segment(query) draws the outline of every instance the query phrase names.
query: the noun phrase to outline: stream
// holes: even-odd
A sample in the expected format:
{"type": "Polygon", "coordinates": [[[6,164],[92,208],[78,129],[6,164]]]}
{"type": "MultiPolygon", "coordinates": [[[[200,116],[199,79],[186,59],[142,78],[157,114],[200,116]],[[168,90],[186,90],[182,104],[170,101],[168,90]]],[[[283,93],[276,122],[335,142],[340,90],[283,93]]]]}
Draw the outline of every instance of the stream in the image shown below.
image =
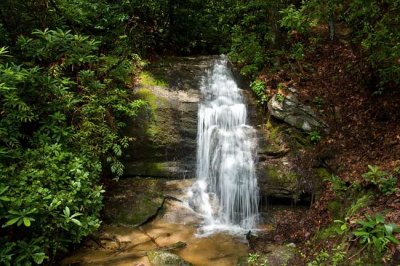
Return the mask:
{"type": "MultiPolygon", "coordinates": [[[[186,247],[172,251],[186,261],[196,265],[218,265],[225,266],[236,265],[239,258],[247,255],[248,249],[245,237],[222,232],[198,238],[197,233],[202,220],[201,215],[195,212],[184,203],[172,201],[167,201],[163,214],[152,222],[140,227],[136,227],[120,224],[103,225],[97,237],[102,246],[90,239],[68,257],[62,261],[61,265],[105,265],[114,266],[151,265],[146,255],[148,251],[170,246],[180,242],[186,243],[186,247]]],[[[183,200],[187,199],[185,194],[193,184],[194,180],[175,180],[173,181],[158,181],[163,183],[163,188],[170,195],[176,196],[183,200]]],[[[135,180],[126,179],[121,182],[127,184],[134,184],[135,180]]],[[[113,197],[127,198],[121,193],[117,193],[113,197]]]]}

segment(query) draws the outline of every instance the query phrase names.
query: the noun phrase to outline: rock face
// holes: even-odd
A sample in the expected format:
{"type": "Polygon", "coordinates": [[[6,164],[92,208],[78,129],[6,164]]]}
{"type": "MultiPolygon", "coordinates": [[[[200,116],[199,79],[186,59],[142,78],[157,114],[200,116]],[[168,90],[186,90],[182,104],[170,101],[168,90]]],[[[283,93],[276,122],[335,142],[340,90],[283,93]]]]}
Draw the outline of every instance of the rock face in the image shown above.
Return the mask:
{"type": "Polygon", "coordinates": [[[105,196],[106,206],[103,210],[103,219],[106,224],[136,225],[143,222],[155,213],[162,202],[164,196],[161,192],[165,189],[165,185],[162,180],[152,179],[124,179],[117,182],[112,181],[109,185],[110,189],[108,189],[105,196]]]}
{"type": "Polygon", "coordinates": [[[142,176],[176,178],[195,178],[196,161],[197,114],[200,97],[200,81],[217,57],[213,56],[206,57],[191,57],[164,59],[151,65],[141,78],[140,85],[135,90],[137,97],[149,103],[144,114],[140,115],[139,121],[131,121],[128,131],[128,135],[136,139],[126,152],[125,164],[126,168],[125,172],[126,176],[142,176]]]}
{"type": "Polygon", "coordinates": [[[177,255],[173,253],[166,251],[156,250],[151,251],[147,252],[147,256],[152,266],[190,266],[193,265],[185,261],[177,255]]]}
{"type": "Polygon", "coordinates": [[[270,114],[274,117],[285,122],[290,125],[294,127],[308,132],[316,130],[327,130],[327,126],[315,113],[310,107],[305,105],[298,101],[295,89],[294,91],[292,88],[291,91],[286,97],[282,98],[275,94],[268,103],[268,109],[270,114]]]}
{"type": "Polygon", "coordinates": [[[159,209],[165,200],[162,212],[164,219],[176,224],[180,223],[191,224],[197,221],[196,217],[186,208],[181,207],[182,204],[171,199],[170,196],[184,200],[185,191],[192,185],[193,181],[189,179],[185,180],[171,180],[151,178],[125,178],[118,181],[110,180],[107,184],[108,189],[105,194],[105,205],[103,209],[102,218],[105,224],[112,225],[119,225],[136,226],[146,221],[160,211],[159,209]],[[173,212],[166,211],[166,205],[175,207],[173,212]]]}
{"type": "Polygon", "coordinates": [[[302,167],[298,167],[296,162],[303,151],[311,145],[309,137],[301,130],[289,125],[270,116],[262,125],[259,131],[262,136],[259,143],[258,158],[259,158],[258,169],[258,181],[260,192],[264,203],[268,204],[274,201],[277,203],[281,202],[287,204],[288,201],[295,203],[299,201],[305,203],[310,201],[312,196],[316,192],[318,185],[312,173],[307,172],[302,167]]]}
{"type": "MultiPolygon", "coordinates": [[[[139,86],[135,90],[136,98],[145,100],[148,105],[138,119],[129,123],[128,135],[135,139],[125,153],[125,175],[130,176],[135,176],[179,179],[196,177],[196,148],[198,107],[200,99],[200,86],[202,78],[218,57],[212,56],[202,57],[167,58],[152,64],[142,76],[139,86]]],[[[283,100],[275,96],[268,102],[269,112],[272,118],[265,120],[265,110],[260,110],[250,90],[242,90],[248,106],[249,123],[257,129],[259,142],[258,156],[259,160],[257,174],[261,197],[283,198],[297,201],[302,194],[311,194],[313,189],[306,177],[297,170],[292,162],[296,152],[308,145],[307,137],[304,132],[315,130],[326,130],[325,125],[310,108],[297,101],[296,91],[292,90],[283,100]]],[[[246,83],[237,79],[243,89],[246,89],[246,83]]]]}

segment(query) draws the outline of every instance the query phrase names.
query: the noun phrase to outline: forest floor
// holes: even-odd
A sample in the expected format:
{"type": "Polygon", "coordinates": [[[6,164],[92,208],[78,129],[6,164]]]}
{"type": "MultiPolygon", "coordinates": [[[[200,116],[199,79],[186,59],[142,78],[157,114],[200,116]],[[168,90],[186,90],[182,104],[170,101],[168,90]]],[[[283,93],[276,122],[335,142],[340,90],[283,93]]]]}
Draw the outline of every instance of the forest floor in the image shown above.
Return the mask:
{"type": "MultiPolygon", "coordinates": [[[[260,76],[265,80],[271,95],[279,82],[294,88],[299,92],[301,102],[313,107],[327,123],[330,129],[329,133],[321,135],[321,141],[305,153],[299,163],[306,167],[311,167],[317,161],[334,174],[340,177],[349,186],[356,182],[366,186],[362,174],[368,171],[368,165],[377,165],[382,170],[390,172],[400,166],[400,90],[386,90],[379,94],[374,83],[373,73],[358,53],[359,49],[352,47],[346,40],[340,39],[334,42],[322,41],[308,49],[300,69],[294,62],[287,64],[289,68],[279,71],[273,75],[267,74],[260,76]]],[[[317,250],[333,248],[337,239],[327,240],[322,243],[316,243],[313,239],[320,229],[333,222],[334,217],[328,210],[328,204],[337,196],[329,184],[325,183],[321,193],[308,211],[300,212],[287,210],[276,214],[276,219],[278,223],[274,236],[269,236],[270,240],[277,242],[295,242],[305,257],[313,256],[317,250]]],[[[385,213],[386,220],[400,225],[400,191],[391,195],[379,197],[375,202],[358,211],[351,219],[355,220],[369,213],[385,213]]],[[[392,255],[400,252],[394,247],[390,247],[392,255]]],[[[305,265],[305,261],[298,261],[299,265],[305,265]]],[[[261,252],[263,247],[258,247],[261,252]]]]}

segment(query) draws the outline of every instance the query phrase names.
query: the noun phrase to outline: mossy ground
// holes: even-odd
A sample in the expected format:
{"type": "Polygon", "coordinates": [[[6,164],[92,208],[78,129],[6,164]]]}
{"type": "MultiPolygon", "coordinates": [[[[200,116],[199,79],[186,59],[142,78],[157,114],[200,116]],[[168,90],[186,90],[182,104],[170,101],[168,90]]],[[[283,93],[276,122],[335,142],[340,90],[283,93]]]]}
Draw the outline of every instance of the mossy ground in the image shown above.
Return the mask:
{"type": "Polygon", "coordinates": [[[140,81],[140,85],[144,87],[149,86],[156,86],[167,87],[168,85],[168,84],[164,77],[160,75],[157,75],[148,71],[143,71],[139,76],[140,81]]]}

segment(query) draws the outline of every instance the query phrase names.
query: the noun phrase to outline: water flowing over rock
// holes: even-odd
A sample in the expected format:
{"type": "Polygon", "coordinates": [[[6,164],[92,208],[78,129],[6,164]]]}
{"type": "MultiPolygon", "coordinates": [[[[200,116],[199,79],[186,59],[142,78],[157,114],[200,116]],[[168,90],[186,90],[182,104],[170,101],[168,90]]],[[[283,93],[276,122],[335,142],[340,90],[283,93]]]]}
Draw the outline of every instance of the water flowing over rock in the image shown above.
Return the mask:
{"type": "Polygon", "coordinates": [[[258,189],[255,171],[255,162],[254,157],[256,145],[256,132],[251,126],[247,125],[247,110],[240,90],[234,80],[230,71],[227,66],[227,60],[220,58],[215,64],[203,81],[201,88],[203,98],[199,107],[198,117],[197,152],[197,181],[191,191],[191,206],[204,215],[206,226],[213,228],[236,225],[245,228],[255,228],[258,209],[258,189]]]}

